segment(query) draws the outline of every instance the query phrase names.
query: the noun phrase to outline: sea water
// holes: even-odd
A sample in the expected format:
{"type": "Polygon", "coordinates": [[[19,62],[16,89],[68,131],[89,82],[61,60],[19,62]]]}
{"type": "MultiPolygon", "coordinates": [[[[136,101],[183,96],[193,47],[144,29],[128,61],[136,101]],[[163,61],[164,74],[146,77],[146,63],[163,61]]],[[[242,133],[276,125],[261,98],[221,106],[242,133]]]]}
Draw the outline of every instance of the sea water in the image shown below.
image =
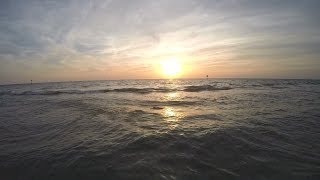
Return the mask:
{"type": "Polygon", "coordinates": [[[47,83],[0,86],[0,179],[320,179],[320,80],[295,80],[202,79],[198,80],[133,80],[47,83]]]}

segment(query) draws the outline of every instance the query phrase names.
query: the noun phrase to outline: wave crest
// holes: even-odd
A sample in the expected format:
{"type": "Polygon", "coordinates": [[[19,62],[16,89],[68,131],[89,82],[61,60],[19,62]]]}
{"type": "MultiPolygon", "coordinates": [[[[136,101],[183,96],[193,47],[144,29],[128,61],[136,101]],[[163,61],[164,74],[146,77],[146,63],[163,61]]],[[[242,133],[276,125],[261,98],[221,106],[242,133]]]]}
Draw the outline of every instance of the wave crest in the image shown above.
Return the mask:
{"type": "Polygon", "coordinates": [[[50,95],[71,94],[84,94],[103,93],[107,93],[111,92],[118,93],[135,93],[140,94],[155,93],[153,92],[160,93],[164,93],[180,91],[189,92],[213,91],[222,90],[226,90],[233,89],[230,87],[220,87],[209,85],[201,85],[199,86],[185,86],[182,88],[121,88],[111,89],[89,90],[37,90],[33,91],[31,90],[19,92],[11,91],[4,91],[0,92],[0,96],[5,95],[50,95]]]}
{"type": "Polygon", "coordinates": [[[186,86],[184,90],[182,91],[190,92],[194,92],[209,91],[225,90],[229,90],[233,88],[229,87],[220,87],[209,85],[202,85],[200,86],[186,86]]]}

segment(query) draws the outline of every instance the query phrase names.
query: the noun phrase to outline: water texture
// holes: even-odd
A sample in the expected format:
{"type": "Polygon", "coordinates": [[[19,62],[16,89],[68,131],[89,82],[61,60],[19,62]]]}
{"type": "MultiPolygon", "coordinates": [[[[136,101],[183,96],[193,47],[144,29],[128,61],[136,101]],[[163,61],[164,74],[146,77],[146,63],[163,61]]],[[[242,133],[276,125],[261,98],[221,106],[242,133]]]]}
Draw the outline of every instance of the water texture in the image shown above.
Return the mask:
{"type": "Polygon", "coordinates": [[[0,86],[0,179],[320,179],[320,80],[235,80],[209,79],[207,80],[132,80],[47,83],[0,86]]]}

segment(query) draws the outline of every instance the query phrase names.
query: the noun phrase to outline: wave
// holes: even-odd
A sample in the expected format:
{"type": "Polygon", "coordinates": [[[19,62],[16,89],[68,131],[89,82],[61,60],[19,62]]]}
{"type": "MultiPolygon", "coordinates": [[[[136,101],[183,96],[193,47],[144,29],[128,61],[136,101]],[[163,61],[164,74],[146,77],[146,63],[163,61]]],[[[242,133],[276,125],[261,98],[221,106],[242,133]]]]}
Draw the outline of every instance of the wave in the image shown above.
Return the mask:
{"type": "Polygon", "coordinates": [[[184,100],[182,101],[176,100],[172,100],[170,101],[142,101],[141,105],[142,104],[144,106],[153,106],[152,110],[153,109],[163,109],[163,106],[182,106],[195,105],[200,103],[197,101],[188,101],[184,100]]]}
{"type": "Polygon", "coordinates": [[[50,95],[71,94],[84,94],[103,93],[107,93],[111,92],[118,93],[133,93],[140,94],[155,93],[153,92],[160,93],[176,92],[178,91],[191,92],[212,91],[222,90],[226,90],[233,89],[230,87],[220,87],[208,85],[202,85],[200,86],[186,86],[178,88],[121,88],[111,89],[89,90],[35,90],[33,91],[31,90],[19,92],[13,91],[2,91],[0,92],[0,96],[7,95],[50,95]]]}
{"type": "Polygon", "coordinates": [[[134,93],[143,94],[155,92],[162,92],[164,93],[169,92],[173,92],[179,90],[177,89],[161,88],[120,88],[118,89],[113,89],[103,91],[105,92],[117,92],[134,93]]]}
{"type": "Polygon", "coordinates": [[[83,94],[98,93],[102,93],[105,91],[103,90],[90,90],[86,91],[76,90],[46,90],[42,91],[26,91],[20,92],[10,91],[0,92],[0,96],[7,95],[15,95],[19,96],[26,95],[52,95],[69,94],[83,94]]]}
{"type": "Polygon", "coordinates": [[[223,118],[216,114],[201,114],[199,115],[194,115],[185,117],[184,119],[189,120],[214,120],[221,121],[222,119],[223,118]]]}
{"type": "Polygon", "coordinates": [[[229,90],[233,88],[229,87],[220,87],[209,85],[203,85],[199,86],[186,86],[183,91],[188,92],[194,92],[209,91],[225,90],[229,90]]]}

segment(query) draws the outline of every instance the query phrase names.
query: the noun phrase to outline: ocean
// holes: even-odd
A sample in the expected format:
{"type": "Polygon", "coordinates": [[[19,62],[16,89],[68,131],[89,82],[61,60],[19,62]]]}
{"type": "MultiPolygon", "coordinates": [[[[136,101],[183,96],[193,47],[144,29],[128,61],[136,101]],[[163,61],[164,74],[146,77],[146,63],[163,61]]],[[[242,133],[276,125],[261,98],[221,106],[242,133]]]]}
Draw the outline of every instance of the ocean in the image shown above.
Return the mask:
{"type": "Polygon", "coordinates": [[[196,79],[192,80],[129,80],[40,83],[17,85],[0,85],[0,179],[168,179],[254,179],[320,179],[320,80],[265,80],[243,79],[196,79]]]}

